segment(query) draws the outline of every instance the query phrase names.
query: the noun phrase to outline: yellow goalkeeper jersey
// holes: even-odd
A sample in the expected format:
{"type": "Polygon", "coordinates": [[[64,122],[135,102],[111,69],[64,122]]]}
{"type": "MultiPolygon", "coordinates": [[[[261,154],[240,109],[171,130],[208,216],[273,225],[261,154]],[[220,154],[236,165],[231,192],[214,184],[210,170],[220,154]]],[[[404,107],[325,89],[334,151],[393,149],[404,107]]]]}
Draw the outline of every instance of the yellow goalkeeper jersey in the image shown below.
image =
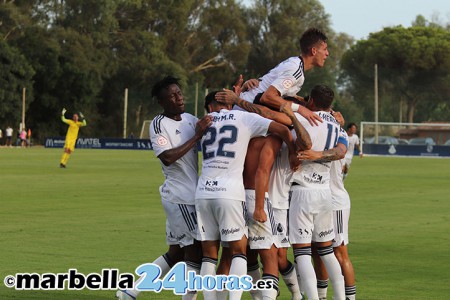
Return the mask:
{"type": "Polygon", "coordinates": [[[86,120],[83,120],[83,122],[75,122],[72,120],[67,119],[63,116],[62,115],[61,120],[65,123],[69,125],[69,127],[66,136],[66,142],[75,142],[77,138],[79,130],[79,128],[87,125],[86,120]]]}

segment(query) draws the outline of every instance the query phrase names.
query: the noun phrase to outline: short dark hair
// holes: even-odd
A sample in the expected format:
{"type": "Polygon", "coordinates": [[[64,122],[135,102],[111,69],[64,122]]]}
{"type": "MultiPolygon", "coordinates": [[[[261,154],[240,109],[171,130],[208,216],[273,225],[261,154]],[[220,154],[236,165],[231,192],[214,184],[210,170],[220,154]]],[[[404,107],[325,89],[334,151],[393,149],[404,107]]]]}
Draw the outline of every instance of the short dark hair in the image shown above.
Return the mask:
{"type": "Polygon", "coordinates": [[[216,101],[215,98],[216,93],[218,93],[218,91],[212,91],[205,96],[205,100],[204,107],[207,112],[210,113],[209,108],[209,106],[211,103],[216,101]]]}
{"type": "Polygon", "coordinates": [[[347,129],[349,129],[353,126],[355,126],[357,129],[357,127],[356,123],[350,123],[347,125],[347,129]]]}
{"type": "Polygon", "coordinates": [[[310,97],[312,98],[316,107],[320,109],[324,109],[325,110],[330,108],[334,98],[334,93],[332,89],[325,85],[315,85],[311,91],[310,97]]]}
{"type": "Polygon", "coordinates": [[[163,79],[155,83],[152,89],[152,97],[159,99],[161,91],[164,89],[167,89],[170,85],[175,84],[179,87],[181,88],[181,83],[180,85],[179,79],[169,75],[169,76],[164,77],[163,79]]]}
{"type": "Polygon", "coordinates": [[[326,42],[327,38],[325,34],[320,30],[316,28],[308,28],[303,34],[300,39],[300,46],[302,54],[306,54],[309,53],[312,48],[319,42],[326,42]]]}

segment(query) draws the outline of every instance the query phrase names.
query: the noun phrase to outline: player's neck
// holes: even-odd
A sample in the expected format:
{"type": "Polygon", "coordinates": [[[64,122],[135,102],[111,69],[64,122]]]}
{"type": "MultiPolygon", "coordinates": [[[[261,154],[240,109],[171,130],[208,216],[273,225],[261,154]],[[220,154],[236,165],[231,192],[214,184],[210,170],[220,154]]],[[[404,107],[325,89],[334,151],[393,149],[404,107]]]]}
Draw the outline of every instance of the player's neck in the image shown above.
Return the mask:
{"type": "Polygon", "coordinates": [[[306,56],[302,54],[302,55],[299,56],[302,58],[304,66],[304,71],[307,71],[313,68],[314,66],[312,61],[312,57],[306,56]]]}
{"type": "Polygon", "coordinates": [[[182,119],[181,114],[171,114],[167,112],[163,112],[163,114],[164,116],[174,120],[177,121],[183,120],[182,119]]]}

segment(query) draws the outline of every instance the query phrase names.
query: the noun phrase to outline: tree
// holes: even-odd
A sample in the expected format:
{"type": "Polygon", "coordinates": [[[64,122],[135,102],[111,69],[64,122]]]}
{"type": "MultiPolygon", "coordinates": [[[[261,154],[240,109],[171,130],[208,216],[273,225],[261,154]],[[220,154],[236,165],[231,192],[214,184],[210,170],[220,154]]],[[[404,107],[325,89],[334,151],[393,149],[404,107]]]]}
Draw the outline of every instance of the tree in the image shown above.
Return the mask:
{"type": "Polygon", "coordinates": [[[24,56],[15,48],[11,47],[4,41],[0,39],[0,60],[2,63],[0,67],[0,119],[14,127],[21,122],[22,102],[22,90],[25,86],[27,89],[27,100],[26,105],[29,106],[33,99],[32,78],[34,74],[34,71],[24,56]]]}
{"type": "MultiPolygon", "coordinates": [[[[400,102],[405,103],[407,108],[407,121],[413,123],[417,107],[423,103],[430,107],[443,101],[449,101],[448,85],[450,65],[450,36],[449,31],[439,27],[430,27],[414,26],[409,28],[397,27],[386,28],[382,31],[370,35],[368,39],[357,42],[351,49],[344,54],[341,66],[343,70],[343,81],[346,82],[351,92],[365,108],[365,118],[373,119],[372,101],[373,97],[373,72],[374,64],[378,65],[380,88],[380,98],[384,98],[383,108],[381,110],[384,120],[394,119],[398,111],[400,102]]],[[[431,110],[421,112],[419,121],[430,120],[435,120],[431,110]]]]}

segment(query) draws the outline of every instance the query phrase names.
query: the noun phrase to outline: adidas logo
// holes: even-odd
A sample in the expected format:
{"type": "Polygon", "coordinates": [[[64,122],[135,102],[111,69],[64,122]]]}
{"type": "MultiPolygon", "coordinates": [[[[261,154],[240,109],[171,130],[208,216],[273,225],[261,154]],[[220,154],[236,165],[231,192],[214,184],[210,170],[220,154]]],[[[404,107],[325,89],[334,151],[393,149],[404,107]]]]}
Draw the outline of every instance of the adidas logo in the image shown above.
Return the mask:
{"type": "Polygon", "coordinates": [[[283,238],[281,242],[282,243],[288,243],[288,242],[287,238],[283,238]]]}
{"type": "Polygon", "coordinates": [[[181,133],[177,128],[176,133],[177,134],[181,134],[181,133]]]}

